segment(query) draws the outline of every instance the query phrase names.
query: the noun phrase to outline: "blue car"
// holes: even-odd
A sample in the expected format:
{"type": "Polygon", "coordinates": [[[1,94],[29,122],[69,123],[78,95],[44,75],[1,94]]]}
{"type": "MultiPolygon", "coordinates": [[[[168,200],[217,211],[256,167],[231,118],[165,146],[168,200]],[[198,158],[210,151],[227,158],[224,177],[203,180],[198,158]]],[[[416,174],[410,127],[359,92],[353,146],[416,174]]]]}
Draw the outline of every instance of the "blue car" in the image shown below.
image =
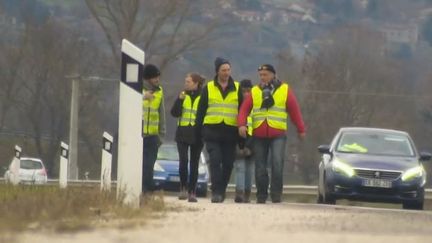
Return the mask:
{"type": "MultiPolygon", "coordinates": [[[[156,162],[154,166],[154,174],[153,178],[156,189],[160,189],[168,191],[179,191],[180,187],[179,162],[179,157],[177,148],[175,144],[162,144],[159,148],[158,154],[156,162]]],[[[202,152],[199,163],[198,178],[196,192],[197,196],[203,197],[207,196],[209,176],[208,168],[204,154],[202,152]]]]}
{"type": "Polygon", "coordinates": [[[413,209],[422,210],[424,202],[424,187],[426,183],[426,172],[423,167],[422,162],[432,159],[430,153],[418,153],[413,142],[408,133],[401,131],[384,129],[351,127],[340,129],[333,139],[330,145],[321,145],[317,148],[322,155],[319,168],[318,203],[335,204],[337,199],[343,199],[375,202],[402,203],[404,209],[413,209]]]}

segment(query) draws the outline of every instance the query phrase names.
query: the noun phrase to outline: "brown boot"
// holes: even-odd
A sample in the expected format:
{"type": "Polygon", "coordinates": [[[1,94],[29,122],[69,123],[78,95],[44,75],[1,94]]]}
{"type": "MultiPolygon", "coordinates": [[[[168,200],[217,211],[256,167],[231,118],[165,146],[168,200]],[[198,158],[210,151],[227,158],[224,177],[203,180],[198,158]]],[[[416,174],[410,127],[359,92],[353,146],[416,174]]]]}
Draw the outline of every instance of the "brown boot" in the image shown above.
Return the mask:
{"type": "Polygon", "coordinates": [[[234,201],[237,203],[241,203],[244,202],[244,191],[242,190],[236,190],[235,197],[234,201]]]}
{"type": "Polygon", "coordinates": [[[244,202],[246,203],[250,203],[250,198],[251,190],[245,190],[244,197],[244,202]]]}

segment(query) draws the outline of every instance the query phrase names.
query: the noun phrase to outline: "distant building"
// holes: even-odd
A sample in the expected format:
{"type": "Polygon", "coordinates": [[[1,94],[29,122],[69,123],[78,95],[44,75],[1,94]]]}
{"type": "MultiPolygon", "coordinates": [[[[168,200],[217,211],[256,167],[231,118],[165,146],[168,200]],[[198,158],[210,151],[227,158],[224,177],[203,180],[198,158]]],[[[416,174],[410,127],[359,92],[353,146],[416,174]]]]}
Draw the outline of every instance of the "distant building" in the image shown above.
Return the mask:
{"type": "Polygon", "coordinates": [[[401,24],[388,24],[381,26],[379,29],[380,32],[383,33],[388,43],[393,44],[407,44],[411,46],[411,47],[415,47],[418,41],[419,32],[418,27],[416,24],[405,25],[401,24]]]}

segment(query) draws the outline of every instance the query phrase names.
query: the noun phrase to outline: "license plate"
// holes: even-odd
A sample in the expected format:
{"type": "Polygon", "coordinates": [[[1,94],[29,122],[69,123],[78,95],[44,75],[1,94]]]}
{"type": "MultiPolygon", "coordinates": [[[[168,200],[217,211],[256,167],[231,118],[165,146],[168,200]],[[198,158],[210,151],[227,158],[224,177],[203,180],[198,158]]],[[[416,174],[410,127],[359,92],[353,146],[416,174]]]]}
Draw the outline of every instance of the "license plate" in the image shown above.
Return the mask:
{"type": "Polygon", "coordinates": [[[392,186],[392,182],[387,180],[377,179],[367,179],[363,180],[363,186],[370,187],[388,188],[391,188],[392,186]]]}
{"type": "Polygon", "coordinates": [[[180,177],[178,176],[170,176],[169,179],[169,181],[175,182],[179,182],[180,181],[180,177]]]}

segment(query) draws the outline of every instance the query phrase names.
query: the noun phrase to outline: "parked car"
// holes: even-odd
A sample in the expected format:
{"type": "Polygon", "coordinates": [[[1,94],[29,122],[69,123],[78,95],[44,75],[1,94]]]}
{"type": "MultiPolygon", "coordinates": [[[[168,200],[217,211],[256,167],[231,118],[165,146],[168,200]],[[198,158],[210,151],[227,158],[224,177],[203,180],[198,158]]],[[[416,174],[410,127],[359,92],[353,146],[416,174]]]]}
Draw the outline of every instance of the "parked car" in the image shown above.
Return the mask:
{"type": "MultiPolygon", "coordinates": [[[[161,189],[169,191],[179,191],[180,187],[179,162],[179,157],[177,148],[175,144],[162,144],[159,149],[157,158],[156,162],[154,166],[154,177],[153,177],[155,186],[157,189],[161,189]]],[[[199,165],[197,186],[196,190],[197,196],[206,197],[208,189],[207,185],[209,180],[209,174],[206,159],[202,151],[200,158],[199,165]]]]}
{"type": "Polygon", "coordinates": [[[424,202],[424,188],[426,181],[426,172],[421,163],[431,159],[431,153],[418,153],[414,144],[408,133],[401,131],[384,129],[351,127],[349,128],[341,128],[334,137],[330,145],[321,145],[317,148],[322,155],[319,168],[318,203],[335,204],[337,199],[344,199],[377,202],[402,203],[404,209],[415,209],[422,210],[424,202]]]}
{"type": "MultiPolygon", "coordinates": [[[[20,184],[47,184],[47,173],[44,164],[42,160],[37,158],[23,157],[20,160],[20,167],[19,172],[20,184]]],[[[12,182],[12,173],[11,171],[12,161],[4,175],[5,180],[8,184],[12,182]]]]}

